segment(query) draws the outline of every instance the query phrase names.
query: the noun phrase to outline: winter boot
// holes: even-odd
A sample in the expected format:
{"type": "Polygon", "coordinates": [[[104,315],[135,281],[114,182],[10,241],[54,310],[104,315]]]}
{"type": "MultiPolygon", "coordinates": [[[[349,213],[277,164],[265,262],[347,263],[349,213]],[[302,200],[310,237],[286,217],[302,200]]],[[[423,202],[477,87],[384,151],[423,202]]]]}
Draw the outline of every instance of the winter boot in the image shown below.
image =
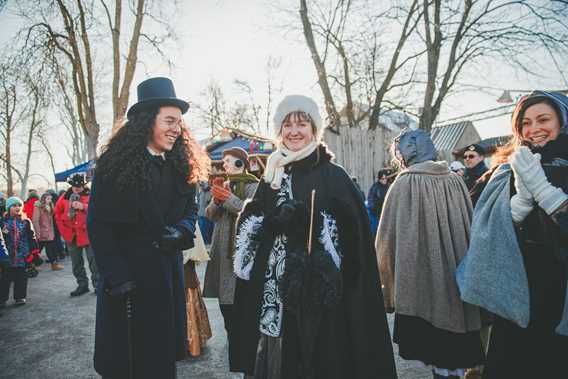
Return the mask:
{"type": "Polygon", "coordinates": [[[24,297],[23,299],[19,299],[15,300],[15,305],[17,306],[21,306],[26,304],[26,300],[24,297]]]}
{"type": "Polygon", "coordinates": [[[75,290],[70,293],[71,298],[72,297],[75,297],[80,296],[89,292],[89,288],[87,287],[77,287],[75,290]]]}
{"type": "Polygon", "coordinates": [[[466,370],[465,374],[464,379],[481,379],[482,377],[482,370],[479,368],[471,368],[467,370],[466,370]]]}
{"type": "Polygon", "coordinates": [[[51,270],[56,271],[61,270],[65,267],[64,266],[57,262],[53,262],[55,263],[51,263],[51,270]]]}

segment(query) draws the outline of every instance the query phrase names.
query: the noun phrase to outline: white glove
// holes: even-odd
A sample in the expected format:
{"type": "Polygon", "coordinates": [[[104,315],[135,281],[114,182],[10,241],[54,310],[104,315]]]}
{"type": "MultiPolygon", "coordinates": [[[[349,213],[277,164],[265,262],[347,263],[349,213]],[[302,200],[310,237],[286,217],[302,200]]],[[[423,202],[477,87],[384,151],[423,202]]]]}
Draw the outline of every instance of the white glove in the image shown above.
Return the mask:
{"type": "Polygon", "coordinates": [[[568,199],[568,195],[563,192],[562,189],[552,186],[547,179],[540,163],[541,158],[540,154],[533,154],[526,146],[520,146],[511,156],[509,162],[514,172],[518,174],[526,187],[540,207],[549,215],[553,213],[568,199]]]}
{"type": "Polygon", "coordinates": [[[510,201],[512,218],[514,222],[519,223],[523,221],[534,208],[534,200],[531,193],[528,190],[522,180],[520,175],[513,169],[514,179],[514,183],[516,191],[516,194],[512,197],[510,201]]]}

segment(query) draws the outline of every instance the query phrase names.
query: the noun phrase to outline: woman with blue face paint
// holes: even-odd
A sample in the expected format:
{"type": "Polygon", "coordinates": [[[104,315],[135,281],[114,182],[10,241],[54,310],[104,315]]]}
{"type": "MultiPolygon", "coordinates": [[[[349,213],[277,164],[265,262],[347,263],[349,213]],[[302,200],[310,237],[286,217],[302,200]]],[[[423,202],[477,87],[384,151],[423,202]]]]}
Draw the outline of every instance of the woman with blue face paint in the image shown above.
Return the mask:
{"type": "Polygon", "coordinates": [[[466,261],[457,271],[462,298],[466,301],[476,304],[496,314],[490,341],[484,378],[557,378],[565,376],[565,358],[568,351],[568,306],[566,302],[568,269],[568,98],[561,94],[536,91],[518,101],[512,120],[513,142],[500,153],[504,163],[487,176],[472,190],[474,198],[478,197],[472,224],[472,237],[466,261]]]}

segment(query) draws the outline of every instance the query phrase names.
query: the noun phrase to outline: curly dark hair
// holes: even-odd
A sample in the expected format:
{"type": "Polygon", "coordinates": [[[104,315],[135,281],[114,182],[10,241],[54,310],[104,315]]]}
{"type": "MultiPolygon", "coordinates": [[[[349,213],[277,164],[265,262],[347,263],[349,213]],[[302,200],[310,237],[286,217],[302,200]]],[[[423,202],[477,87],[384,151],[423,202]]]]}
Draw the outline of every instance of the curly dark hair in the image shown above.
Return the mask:
{"type": "MultiPolygon", "coordinates": [[[[161,109],[157,107],[139,112],[130,117],[103,148],[95,166],[95,175],[99,175],[105,178],[112,177],[115,181],[117,191],[126,191],[136,188],[147,189],[150,185],[149,167],[151,161],[146,149],[153,132],[156,117],[161,109]]],[[[184,123],[181,134],[174,144],[172,150],[166,153],[166,158],[172,161],[177,172],[187,179],[188,183],[194,183],[200,180],[207,179],[210,163],[208,156],[204,150],[191,135],[184,123]]]]}

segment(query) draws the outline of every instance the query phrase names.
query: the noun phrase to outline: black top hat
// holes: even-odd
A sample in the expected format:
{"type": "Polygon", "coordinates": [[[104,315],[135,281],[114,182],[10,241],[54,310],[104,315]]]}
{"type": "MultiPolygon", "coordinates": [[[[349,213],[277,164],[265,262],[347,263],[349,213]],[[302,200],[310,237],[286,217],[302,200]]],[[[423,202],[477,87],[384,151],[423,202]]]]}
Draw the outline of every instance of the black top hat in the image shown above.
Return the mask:
{"type": "Polygon", "coordinates": [[[127,113],[127,117],[130,118],[136,113],[142,110],[155,107],[164,106],[174,106],[179,108],[183,114],[187,112],[189,105],[187,102],[177,98],[173,84],[170,79],[162,77],[158,77],[148,79],[140,83],[137,88],[138,102],[131,106],[127,113]]]}
{"type": "Polygon", "coordinates": [[[72,174],[67,180],[67,183],[73,187],[81,187],[85,185],[86,185],[86,179],[84,174],[78,173],[74,173],[76,174],[72,174]]]}

